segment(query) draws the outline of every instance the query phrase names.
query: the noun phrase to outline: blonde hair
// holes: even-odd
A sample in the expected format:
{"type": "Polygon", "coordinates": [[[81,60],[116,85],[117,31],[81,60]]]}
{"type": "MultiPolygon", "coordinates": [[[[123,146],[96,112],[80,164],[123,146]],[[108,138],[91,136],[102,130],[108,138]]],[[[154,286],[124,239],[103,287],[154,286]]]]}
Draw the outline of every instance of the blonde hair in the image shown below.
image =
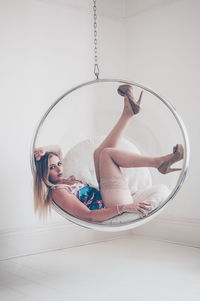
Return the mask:
{"type": "Polygon", "coordinates": [[[52,189],[55,185],[49,181],[49,160],[52,156],[56,156],[59,157],[57,153],[53,152],[47,152],[44,156],[43,155],[39,161],[35,159],[35,163],[34,184],[34,205],[35,213],[38,213],[40,218],[46,219],[49,214],[51,213],[52,201],[52,189]]]}

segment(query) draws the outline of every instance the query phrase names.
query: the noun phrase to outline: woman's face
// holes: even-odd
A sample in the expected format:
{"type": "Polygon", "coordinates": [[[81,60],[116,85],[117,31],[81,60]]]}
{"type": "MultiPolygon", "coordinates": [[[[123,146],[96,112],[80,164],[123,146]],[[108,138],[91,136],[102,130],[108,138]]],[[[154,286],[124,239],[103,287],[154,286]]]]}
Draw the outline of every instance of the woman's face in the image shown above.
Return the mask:
{"type": "Polygon", "coordinates": [[[59,158],[59,157],[55,155],[50,158],[49,159],[49,181],[55,184],[62,181],[63,179],[63,167],[62,163],[59,158]]]}

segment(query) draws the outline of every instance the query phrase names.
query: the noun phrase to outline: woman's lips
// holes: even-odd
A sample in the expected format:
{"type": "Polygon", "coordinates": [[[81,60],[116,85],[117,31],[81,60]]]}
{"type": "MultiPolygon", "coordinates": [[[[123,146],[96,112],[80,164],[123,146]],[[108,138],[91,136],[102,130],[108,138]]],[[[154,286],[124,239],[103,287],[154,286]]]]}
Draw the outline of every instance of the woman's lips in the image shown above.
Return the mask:
{"type": "Polygon", "coordinates": [[[64,174],[60,173],[59,172],[58,177],[60,177],[64,174]]]}

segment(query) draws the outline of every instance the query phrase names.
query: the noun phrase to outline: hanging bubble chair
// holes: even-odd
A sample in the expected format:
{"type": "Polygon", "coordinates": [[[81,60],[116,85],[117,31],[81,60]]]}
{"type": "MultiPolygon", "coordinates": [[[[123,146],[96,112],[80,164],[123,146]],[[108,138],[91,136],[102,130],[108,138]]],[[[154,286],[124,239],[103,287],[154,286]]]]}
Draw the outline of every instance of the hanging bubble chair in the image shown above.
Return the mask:
{"type": "Polygon", "coordinates": [[[184,159],[176,164],[182,170],[164,175],[152,168],[134,168],[122,169],[133,198],[133,202],[144,201],[150,203],[152,208],[147,217],[140,218],[136,213],[124,213],[103,222],[89,222],[76,217],[70,214],[53,202],[54,209],[60,214],[72,222],[81,226],[101,231],[118,231],[127,230],[141,225],[149,221],[154,217],[158,215],[175,196],[180,188],[185,178],[187,172],[189,161],[189,145],[187,133],[182,120],[172,105],[165,99],[150,89],[139,84],[125,80],[115,79],[98,79],[91,81],[79,85],[68,91],[56,100],[47,111],[39,123],[32,143],[31,160],[32,171],[35,172],[34,155],[34,149],[39,146],[53,144],[59,144],[64,154],[64,174],[66,178],[73,174],[78,179],[83,180],[94,187],[98,187],[95,172],[93,160],[93,151],[105,137],[118,119],[122,111],[123,105],[123,100],[117,93],[118,85],[125,84],[131,85],[137,100],[142,88],[143,92],[144,90],[140,114],[134,116],[131,120],[124,137],[120,143],[119,148],[147,156],[159,156],[172,152],[172,147],[178,143],[183,145],[184,149],[184,159]]]}

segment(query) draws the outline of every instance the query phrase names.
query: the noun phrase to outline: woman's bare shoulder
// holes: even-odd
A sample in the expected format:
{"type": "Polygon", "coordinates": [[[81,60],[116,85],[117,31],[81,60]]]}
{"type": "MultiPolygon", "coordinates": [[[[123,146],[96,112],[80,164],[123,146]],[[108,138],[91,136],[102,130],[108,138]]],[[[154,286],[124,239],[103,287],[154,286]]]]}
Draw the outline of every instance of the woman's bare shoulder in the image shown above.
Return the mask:
{"type": "Polygon", "coordinates": [[[61,197],[67,199],[65,198],[70,198],[70,196],[74,196],[64,187],[64,184],[63,187],[59,187],[55,186],[53,190],[52,188],[52,196],[55,201],[57,201],[55,200],[61,197]]]}
{"type": "Polygon", "coordinates": [[[52,197],[54,202],[61,207],[66,210],[68,206],[68,204],[72,203],[75,196],[71,193],[69,192],[65,189],[59,189],[57,188],[52,190],[52,197]]]}

